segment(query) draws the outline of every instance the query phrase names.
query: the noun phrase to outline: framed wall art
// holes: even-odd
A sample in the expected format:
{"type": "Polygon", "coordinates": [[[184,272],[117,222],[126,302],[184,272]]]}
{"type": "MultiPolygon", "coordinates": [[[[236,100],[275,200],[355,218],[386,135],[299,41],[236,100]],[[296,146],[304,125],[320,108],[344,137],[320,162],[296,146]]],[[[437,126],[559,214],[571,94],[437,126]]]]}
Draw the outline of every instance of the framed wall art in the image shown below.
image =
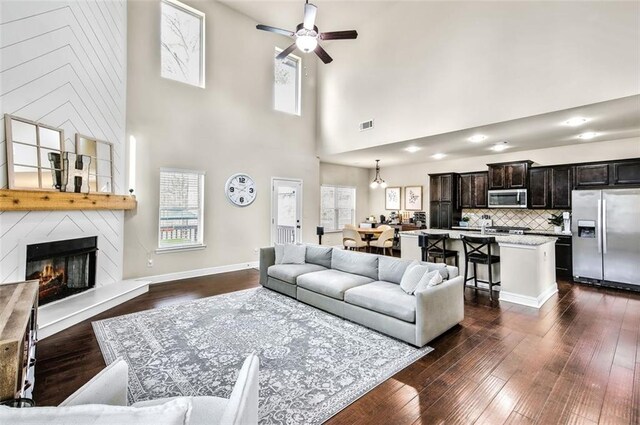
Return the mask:
{"type": "Polygon", "coordinates": [[[406,186],[405,189],[404,199],[405,205],[405,210],[410,211],[422,211],[422,186],[406,186]]]}
{"type": "Polygon", "coordinates": [[[385,210],[392,210],[399,211],[401,208],[401,187],[386,187],[385,190],[385,210]]]}

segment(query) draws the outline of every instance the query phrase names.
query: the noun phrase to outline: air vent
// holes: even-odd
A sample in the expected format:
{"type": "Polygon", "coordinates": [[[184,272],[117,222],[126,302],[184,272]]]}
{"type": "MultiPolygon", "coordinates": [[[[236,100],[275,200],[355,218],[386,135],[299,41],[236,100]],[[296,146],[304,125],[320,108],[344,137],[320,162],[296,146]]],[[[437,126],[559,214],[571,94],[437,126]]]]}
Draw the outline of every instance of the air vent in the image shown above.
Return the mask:
{"type": "Polygon", "coordinates": [[[359,127],[361,132],[362,131],[369,130],[373,128],[374,124],[373,123],[373,119],[371,120],[360,123],[359,127]]]}

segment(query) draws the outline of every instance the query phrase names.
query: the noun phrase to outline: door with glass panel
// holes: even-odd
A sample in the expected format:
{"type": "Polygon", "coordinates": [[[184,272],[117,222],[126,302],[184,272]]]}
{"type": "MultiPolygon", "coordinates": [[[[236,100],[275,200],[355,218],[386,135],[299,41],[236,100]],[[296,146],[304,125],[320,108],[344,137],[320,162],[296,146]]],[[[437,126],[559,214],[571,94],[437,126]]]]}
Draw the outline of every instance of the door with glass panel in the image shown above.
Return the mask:
{"type": "Polygon", "coordinates": [[[271,243],[301,243],[302,219],[302,180],[292,179],[284,179],[274,178],[272,181],[272,204],[271,227],[271,243]]]}

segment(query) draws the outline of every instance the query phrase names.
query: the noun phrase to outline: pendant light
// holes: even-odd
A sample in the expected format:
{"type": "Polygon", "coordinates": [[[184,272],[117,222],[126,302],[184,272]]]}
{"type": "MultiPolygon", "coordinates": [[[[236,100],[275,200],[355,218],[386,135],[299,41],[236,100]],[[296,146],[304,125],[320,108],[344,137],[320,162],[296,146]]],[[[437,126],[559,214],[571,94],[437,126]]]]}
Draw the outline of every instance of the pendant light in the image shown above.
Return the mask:
{"type": "Polygon", "coordinates": [[[382,188],[386,188],[387,184],[385,180],[383,180],[380,176],[380,172],[379,161],[381,160],[376,160],[376,172],[374,180],[371,182],[370,186],[373,190],[379,186],[382,188]]]}

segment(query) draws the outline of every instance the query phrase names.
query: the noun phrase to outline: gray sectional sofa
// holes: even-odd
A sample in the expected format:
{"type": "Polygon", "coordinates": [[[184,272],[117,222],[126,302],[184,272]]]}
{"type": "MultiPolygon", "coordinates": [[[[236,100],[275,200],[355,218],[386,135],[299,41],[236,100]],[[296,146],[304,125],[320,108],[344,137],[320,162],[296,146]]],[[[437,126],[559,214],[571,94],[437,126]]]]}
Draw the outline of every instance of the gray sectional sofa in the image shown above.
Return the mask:
{"type": "Polygon", "coordinates": [[[260,249],[260,281],[261,285],[338,316],[360,324],[419,347],[423,346],[464,319],[464,292],[463,277],[458,275],[458,268],[440,263],[423,263],[434,269],[447,267],[448,279],[436,286],[428,287],[412,295],[406,293],[400,287],[400,281],[410,262],[396,258],[363,253],[316,245],[306,245],[305,264],[275,264],[275,249],[271,247],[260,249]]]}

